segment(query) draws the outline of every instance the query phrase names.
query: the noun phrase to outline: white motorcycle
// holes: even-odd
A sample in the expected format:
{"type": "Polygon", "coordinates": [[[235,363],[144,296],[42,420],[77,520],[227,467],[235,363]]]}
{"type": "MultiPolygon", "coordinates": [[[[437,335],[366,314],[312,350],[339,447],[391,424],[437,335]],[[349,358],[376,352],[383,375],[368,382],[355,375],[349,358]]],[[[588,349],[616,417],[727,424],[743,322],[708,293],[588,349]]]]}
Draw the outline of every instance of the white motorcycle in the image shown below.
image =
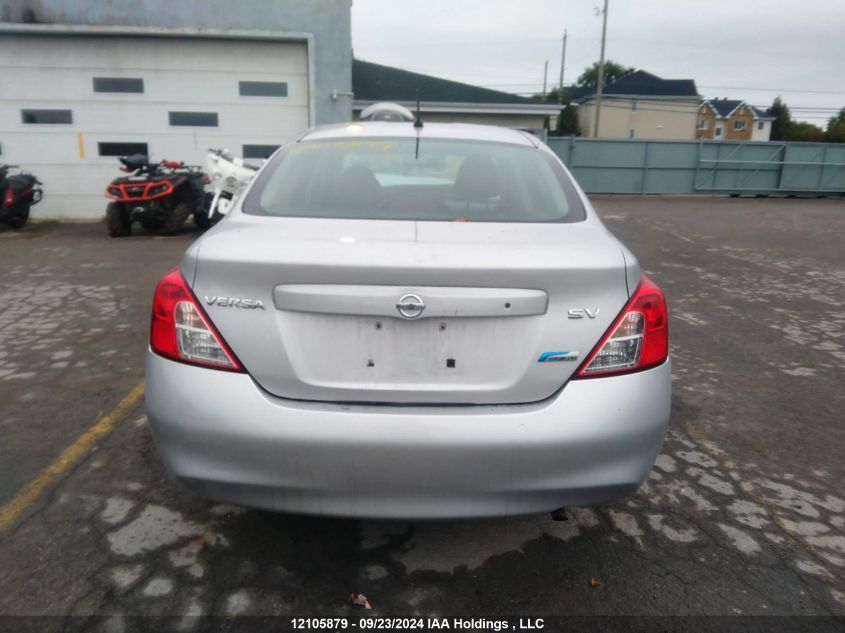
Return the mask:
{"type": "Polygon", "coordinates": [[[212,195],[208,210],[208,216],[211,223],[215,223],[227,214],[233,202],[255,175],[259,167],[244,163],[243,159],[233,156],[227,149],[217,149],[209,148],[206,160],[207,173],[212,191],[212,195]]]}

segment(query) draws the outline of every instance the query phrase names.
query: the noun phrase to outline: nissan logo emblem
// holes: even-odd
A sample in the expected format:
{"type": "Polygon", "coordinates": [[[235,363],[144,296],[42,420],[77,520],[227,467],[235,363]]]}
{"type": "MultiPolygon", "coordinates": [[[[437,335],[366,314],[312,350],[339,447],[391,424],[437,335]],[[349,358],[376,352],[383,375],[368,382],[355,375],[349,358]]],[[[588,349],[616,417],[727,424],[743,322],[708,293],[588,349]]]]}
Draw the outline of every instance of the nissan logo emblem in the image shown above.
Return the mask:
{"type": "Polygon", "coordinates": [[[423,301],[418,295],[412,294],[403,295],[396,304],[396,308],[402,316],[409,319],[413,319],[419,317],[422,313],[424,311],[425,305],[423,301]]]}

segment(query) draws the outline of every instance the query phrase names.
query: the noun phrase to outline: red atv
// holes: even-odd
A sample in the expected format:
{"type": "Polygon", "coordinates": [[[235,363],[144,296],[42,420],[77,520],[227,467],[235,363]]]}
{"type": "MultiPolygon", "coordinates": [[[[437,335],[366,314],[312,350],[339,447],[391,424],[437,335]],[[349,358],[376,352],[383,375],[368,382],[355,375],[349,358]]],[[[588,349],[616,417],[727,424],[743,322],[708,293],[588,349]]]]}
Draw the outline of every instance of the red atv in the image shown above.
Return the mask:
{"type": "Polygon", "coordinates": [[[106,207],[106,223],[110,237],[119,237],[131,235],[132,223],[137,220],[146,231],[163,234],[172,233],[181,228],[192,213],[196,224],[201,229],[208,228],[209,223],[208,214],[204,210],[206,198],[204,191],[206,178],[199,166],[187,166],[181,162],[165,161],[150,163],[147,156],[138,154],[119,158],[122,165],[121,170],[131,175],[114,179],[107,187],[104,195],[111,200],[106,207]]]}
{"type": "Polygon", "coordinates": [[[21,228],[28,221],[31,206],[38,203],[42,197],[41,183],[35,176],[25,173],[8,175],[8,169],[18,168],[14,165],[0,165],[0,223],[4,223],[15,229],[21,228]]]}

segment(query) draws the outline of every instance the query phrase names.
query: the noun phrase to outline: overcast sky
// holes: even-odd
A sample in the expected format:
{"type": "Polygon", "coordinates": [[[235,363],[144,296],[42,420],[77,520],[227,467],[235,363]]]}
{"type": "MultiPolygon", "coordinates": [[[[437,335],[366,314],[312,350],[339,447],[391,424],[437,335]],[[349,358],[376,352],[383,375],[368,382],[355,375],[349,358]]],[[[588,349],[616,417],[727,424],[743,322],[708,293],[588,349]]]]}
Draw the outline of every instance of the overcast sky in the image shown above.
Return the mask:
{"type": "MultiPolygon", "coordinates": [[[[606,57],[667,78],[692,78],[703,96],[743,99],[754,105],[767,106],[780,93],[797,117],[824,126],[828,117],[845,104],[845,0],[610,0],[606,57]]],[[[560,70],[561,39],[564,29],[568,30],[564,83],[571,84],[588,64],[599,59],[601,33],[600,0],[354,0],[352,12],[353,53],[360,59],[516,93],[542,91],[544,61],[549,59],[549,84],[557,83],[560,70]]]]}

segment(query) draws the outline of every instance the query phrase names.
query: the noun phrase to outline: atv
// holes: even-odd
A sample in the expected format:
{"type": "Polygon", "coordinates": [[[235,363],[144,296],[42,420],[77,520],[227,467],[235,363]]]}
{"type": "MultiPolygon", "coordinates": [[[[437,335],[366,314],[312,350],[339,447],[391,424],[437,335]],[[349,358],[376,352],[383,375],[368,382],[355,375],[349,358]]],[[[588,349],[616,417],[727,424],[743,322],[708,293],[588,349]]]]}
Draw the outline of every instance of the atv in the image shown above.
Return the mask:
{"type": "Polygon", "coordinates": [[[31,206],[38,203],[42,197],[41,183],[33,174],[23,173],[8,175],[8,171],[18,167],[14,165],[5,165],[0,165],[0,223],[4,223],[15,229],[22,228],[29,218],[31,206]]]}
{"type": "Polygon", "coordinates": [[[108,232],[111,237],[131,236],[132,223],[138,221],[146,232],[166,234],[177,232],[192,214],[197,228],[206,229],[210,224],[208,214],[204,208],[207,198],[204,192],[206,178],[199,166],[186,166],[183,162],[165,161],[150,163],[147,156],[139,154],[118,158],[122,165],[121,170],[130,174],[113,180],[106,188],[105,196],[111,200],[106,207],[106,221],[108,232]]]}

